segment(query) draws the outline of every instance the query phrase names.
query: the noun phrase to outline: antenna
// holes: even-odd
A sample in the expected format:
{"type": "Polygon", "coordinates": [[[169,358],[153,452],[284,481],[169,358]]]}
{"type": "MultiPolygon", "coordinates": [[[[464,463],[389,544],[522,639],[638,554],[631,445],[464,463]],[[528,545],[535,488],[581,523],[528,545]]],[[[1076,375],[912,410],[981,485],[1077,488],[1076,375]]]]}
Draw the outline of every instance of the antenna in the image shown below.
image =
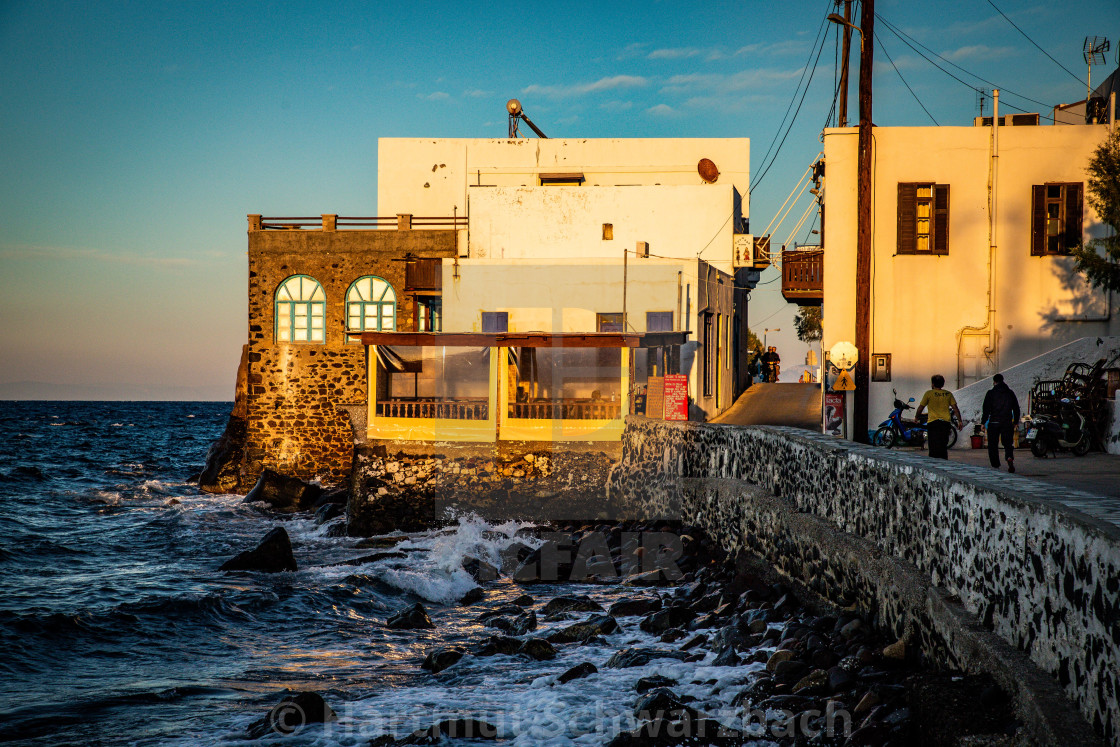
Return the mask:
{"type": "Polygon", "coordinates": [[[525,114],[520,101],[516,99],[510,99],[507,103],[506,108],[509,115],[509,138],[514,138],[521,137],[518,129],[519,121],[523,120],[532,130],[538,137],[547,139],[547,137],[525,114]]]}
{"type": "Polygon", "coordinates": [[[1083,57],[1088,69],[1088,75],[1086,104],[1088,109],[1088,100],[1092,97],[1091,74],[1091,70],[1094,65],[1106,64],[1106,54],[1110,48],[1110,42],[1106,37],[1094,36],[1092,37],[1085,37],[1083,44],[1083,57]]]}
{"type": "Polygon", "coordinates": [[[990,89],[981,87],[975,89],[976,95],[975,102],[981,118],[984,116],[984,109],[987,102],[991,97],[991,93],[990,89]]]}

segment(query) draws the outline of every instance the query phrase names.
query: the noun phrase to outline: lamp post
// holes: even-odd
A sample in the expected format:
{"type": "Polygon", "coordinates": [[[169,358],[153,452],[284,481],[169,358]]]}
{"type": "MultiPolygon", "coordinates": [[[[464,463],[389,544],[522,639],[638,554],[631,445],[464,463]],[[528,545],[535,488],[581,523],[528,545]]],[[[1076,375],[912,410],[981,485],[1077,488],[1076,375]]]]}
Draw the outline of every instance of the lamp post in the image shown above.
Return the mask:
{"type": "Polygon", "coordinates": [[[857,200],[857,233],[855,307],[855,343],[858,355],[854,376],[853,435],[856,440],[866,444],[869,402],[870,312],[871,254],[871,209],[872,87],[873,44],[865,44],[867,37],[874,38],[874,0],[862,0],[861,5],[861,22],[858,28],[837,14],[831,14],[826,18],[832,22],[856,29],[860,33],[859,106],[857,200]]]}

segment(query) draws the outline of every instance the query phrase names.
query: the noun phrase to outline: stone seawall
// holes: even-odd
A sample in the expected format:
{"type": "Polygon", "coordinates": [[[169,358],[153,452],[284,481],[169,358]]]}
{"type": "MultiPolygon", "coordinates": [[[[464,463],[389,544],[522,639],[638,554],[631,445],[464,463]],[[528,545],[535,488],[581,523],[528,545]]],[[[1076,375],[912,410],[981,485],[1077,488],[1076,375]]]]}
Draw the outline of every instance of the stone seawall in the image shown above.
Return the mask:
{"type": "Polygon", "coordinates": [[[1116,744],[1120,734],[1120,529],[1067,506],[1085,495],[966,465],[935,462],[922,456],[883,451],[795,429],[762,427],[740,428],[630,418],[624,435],[622,460],[611,477],[610,495],[644,514],[697,522],[732,551],[744,549],[764,556],[783,571],[840,604],[857,604],[878,617],[881,625],[916,644],[935,662],[968,671],[981,667],[999,675],[1020,695],[1020,706],[1041,740],[1080,744],[1077,723],[1070,723],[1045,693],[1060,686],[1099,735],[1116,744]],[[1054,680],[1007,682],[1015,677],[1030,680],[1032,667],[1014,664],[1027,658],[1054,680]]]}

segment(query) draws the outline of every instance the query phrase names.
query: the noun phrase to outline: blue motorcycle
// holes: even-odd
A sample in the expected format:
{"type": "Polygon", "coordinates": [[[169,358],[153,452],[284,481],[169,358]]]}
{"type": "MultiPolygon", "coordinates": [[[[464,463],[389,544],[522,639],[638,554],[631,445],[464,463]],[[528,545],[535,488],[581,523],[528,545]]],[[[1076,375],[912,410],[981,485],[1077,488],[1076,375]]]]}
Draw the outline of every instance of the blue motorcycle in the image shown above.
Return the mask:
{"type": "MultiPolygon", "coordinates": [[[[897,446],[908,446],[923,447],[928,430],[927,423],[902,419],[902,412],[913,409],[910,403],[914,403],[916,399],[910,398],[907,404],[898,399],[894,400],[894,409],[890,414],[887,420],[883,421],[874,435],[873,444],[890,448],[897,446]]],[[[949,433],[948,448],[952,448],[956,444],[958,433],[955,422],[949,433]]]]}

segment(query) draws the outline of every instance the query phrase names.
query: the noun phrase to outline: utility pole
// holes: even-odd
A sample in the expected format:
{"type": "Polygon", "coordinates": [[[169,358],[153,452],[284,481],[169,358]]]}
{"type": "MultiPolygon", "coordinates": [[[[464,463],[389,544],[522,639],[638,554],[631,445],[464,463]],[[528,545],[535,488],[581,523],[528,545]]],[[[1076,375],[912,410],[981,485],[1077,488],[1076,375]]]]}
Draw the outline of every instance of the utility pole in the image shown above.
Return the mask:
{"type": "Polygon", "coordinates": [[[867,443],[867,432],[869,401],[870,315],[871,287],[871,216],[872,194],[871,169],[872,153],[872,76],[874,38],[874,0],[861,0],[861,48],[858,96],[859,102],[856,283],[855,306],[855,342],[858,354],[854,380],[855,385],[853,423],[853,435],[856,442],[867,443]]]}
{"type": "Polygon", "coordinates": [[[848,82],[851,36],[851,0],[840,0],[843,4],[843,16],[844,20],[843,29],[842,54],[842,62],[840,74],[840,87],[838,117],[838,127],[847,127],[848,87],[848,82]]]}

